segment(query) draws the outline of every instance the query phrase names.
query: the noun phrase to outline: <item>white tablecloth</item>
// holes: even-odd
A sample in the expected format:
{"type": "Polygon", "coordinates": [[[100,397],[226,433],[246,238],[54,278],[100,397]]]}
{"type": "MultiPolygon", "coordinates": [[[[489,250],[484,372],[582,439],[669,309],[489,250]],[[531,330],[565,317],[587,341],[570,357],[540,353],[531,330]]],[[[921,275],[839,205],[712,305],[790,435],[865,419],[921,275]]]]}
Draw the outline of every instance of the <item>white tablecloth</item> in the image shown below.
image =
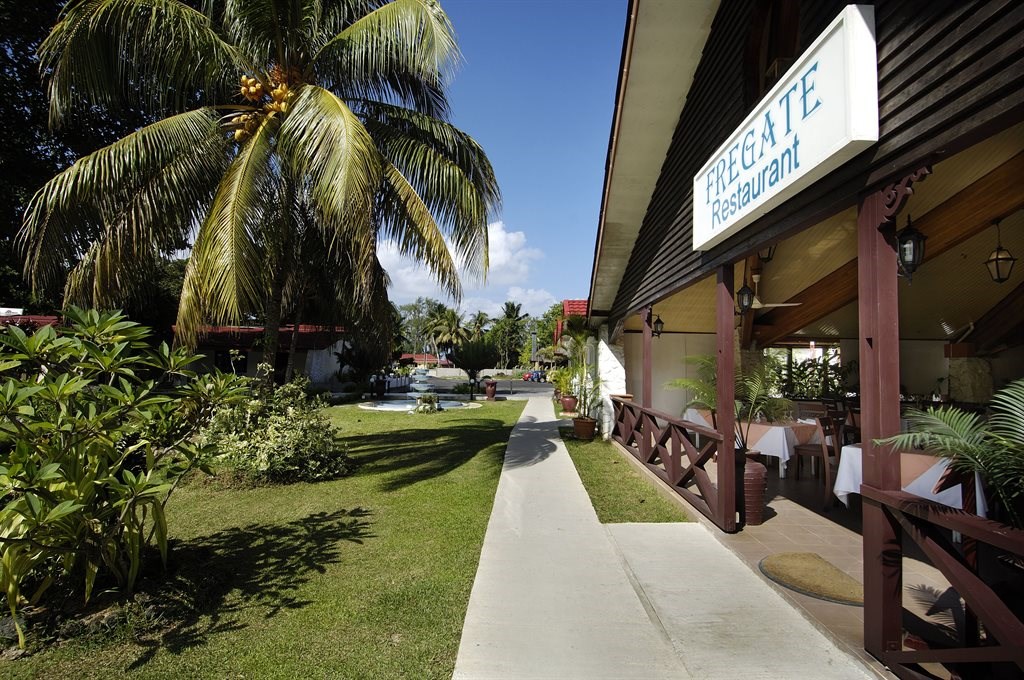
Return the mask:
{"type": "MultiPolygon", "coordinates": [[[[962,497],[960,484],[936,494],[932,490],[947,467],[948,459],[937,458],[935,464],[924,473],[903,487],[903,491],[955,508],[962,509],[962,497]]],[[[842,447],[840,463],[834,486],[834,495],[849,508],[849,494],[854,493],[859,494],[863,478],[863,466],[861,444],[855,444],[842,447]]],[[[976,496],[978,504],[978,515],[985,517],[987,509],[980,478],[976,476],[976,496]]]]}
{"type": "MultiPolygon", "coordinates": [[[[784,477],[788,460],[794,456],[794,447],[798,444],[814,443],[818,441],[814,420],[809,423],[802,421],[784,424],[768,423],[753,423],[750,428],[750,449],[759,451],[763,455],[779,458],[779,477],[784,477]]],[[[708,412],[690,408],[684,414],[685,420],[710,428],[712,428],[708,412]]],[[[742,424],[745,431],[747,426],[742,424]]]]}

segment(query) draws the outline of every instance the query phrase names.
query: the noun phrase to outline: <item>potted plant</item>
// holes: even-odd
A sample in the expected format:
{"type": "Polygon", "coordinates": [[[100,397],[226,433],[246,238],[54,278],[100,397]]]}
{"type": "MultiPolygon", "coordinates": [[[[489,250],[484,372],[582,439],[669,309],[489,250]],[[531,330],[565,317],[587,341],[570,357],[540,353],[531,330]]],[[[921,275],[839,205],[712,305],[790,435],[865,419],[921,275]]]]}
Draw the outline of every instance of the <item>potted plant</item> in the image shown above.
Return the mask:
{"type": "Polygon", "coordinates": [[[574,392],[575,390],[573,383],[573,372],[568,368],[564,368],[559,370],[553,381],[559,394],[559,402],[564,412],[568,413],[575,412],[577,408],[578,399],[574,392]]]}
{"type": "Polygon", "coordinates": [[[600,378],[588,375],[583,370],[578,377],[578,396],[577,415],[573,419],[574,436],[578,439],[588,441],[594,439],[597,422],[596,417],[600,409],[600,378]]]}

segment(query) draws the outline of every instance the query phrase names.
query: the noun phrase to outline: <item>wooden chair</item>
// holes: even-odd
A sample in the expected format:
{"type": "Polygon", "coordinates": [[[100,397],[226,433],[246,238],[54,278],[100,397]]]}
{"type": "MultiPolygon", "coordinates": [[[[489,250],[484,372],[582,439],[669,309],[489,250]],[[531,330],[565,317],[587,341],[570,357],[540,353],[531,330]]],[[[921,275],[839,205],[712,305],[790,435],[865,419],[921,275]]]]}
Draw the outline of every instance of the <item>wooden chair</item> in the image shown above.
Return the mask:
{"type": "Polygon", "coordinates": [[[845,432],[850,438],[852,443],[861,443],[861,423],[860,418],[861,414],[859,406],[850,409],[848,416],[848,420],[846,425],[845,432]]]}
{"type": "Polygon", "coordinates": [[[831,505],[832,481],[831,458],[835,457],[837,468],[841,453],[842,443],[836,425],[831,417],[825,416],[816,418],[818,443],[809,444],[801,444],[794,447],[794,452],[796,459],[795,476],[798,480],[804,456],[821,459],[821,468],[824,472],[822,476],[824,480],[824,510],[828,511],[831,505]]]}
{"type": "Polygon", "coordinates": [[[845,410],[829,410],[826,415],[832,419],[836,432],[837,440],[832,442],[834,446],[837,441],[840,448],[847,443],[846,437],[847,433],[847,426],[848,414],[845,410]]]}

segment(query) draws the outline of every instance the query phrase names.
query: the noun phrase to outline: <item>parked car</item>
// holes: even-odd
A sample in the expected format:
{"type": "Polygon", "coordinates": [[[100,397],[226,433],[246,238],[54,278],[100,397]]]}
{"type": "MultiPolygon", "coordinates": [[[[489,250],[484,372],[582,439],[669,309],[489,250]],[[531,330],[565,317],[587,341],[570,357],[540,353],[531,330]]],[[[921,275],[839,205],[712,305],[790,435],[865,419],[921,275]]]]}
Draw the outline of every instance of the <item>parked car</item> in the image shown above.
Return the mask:
{"type": "Polygon", "coordinates": [[[522,378],[523,381],[531,381],[532,379],[533,372],[532,371],[528,371],[523,373],[522,378]]]}
{"type": "Polygon", "coordinates": [[[535,370],[533,371],[529,371],[524,373],[522,377],[523,381],[542,382],[546,382],[547,378],[546,375],[546,371],[542,370],[535,370]]]}

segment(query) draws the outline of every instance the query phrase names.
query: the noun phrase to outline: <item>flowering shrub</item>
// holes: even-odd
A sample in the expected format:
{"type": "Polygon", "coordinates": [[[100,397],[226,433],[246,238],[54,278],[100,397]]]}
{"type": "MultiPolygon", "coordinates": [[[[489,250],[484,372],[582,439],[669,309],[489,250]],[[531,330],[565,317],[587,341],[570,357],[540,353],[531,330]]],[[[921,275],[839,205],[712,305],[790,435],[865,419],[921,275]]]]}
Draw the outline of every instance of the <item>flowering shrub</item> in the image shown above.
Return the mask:
{"type": "Polygon", "coordinates": [[[326,404],[322,396],[312,397],[307,394],[309,379],[301,376],[287,384],[276,388],[268,387],[264,380],[251,380],[252,396],[244,401],[220,409],[213,417],[202,438],[216,448],[221,456],[236,469],[251,479],[275,483],[284,483],[333,479],[350,473],[354,466],[338,441],[338,433],[322,410],[326,404]]]}

